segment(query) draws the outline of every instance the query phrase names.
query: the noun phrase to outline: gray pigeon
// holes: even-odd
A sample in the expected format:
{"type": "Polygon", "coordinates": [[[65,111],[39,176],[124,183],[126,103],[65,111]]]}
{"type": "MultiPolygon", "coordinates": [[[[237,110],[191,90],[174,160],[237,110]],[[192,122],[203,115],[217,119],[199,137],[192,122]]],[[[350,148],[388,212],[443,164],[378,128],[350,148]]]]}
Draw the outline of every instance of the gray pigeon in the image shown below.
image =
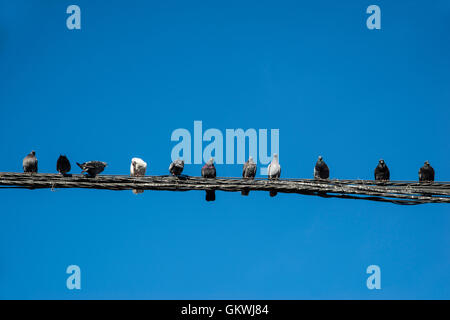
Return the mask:
{"type": "Polygon", "coordinates": [[[57,170],[61,175],[65,176],[71,170],[71,166],[70,162],[66,156],[64,155],[60,155],[59,159],[58,157],[56,168],[57,166],[57,170]]]}
{"type": "MultiPolygon", "coordinates": [[[[201,170],[201,174],[203,178],[216,178],[216,169],[214,165],[214,160],[212,157],[202,168],[201,170]]],[[[206,190],[206,201],[215,201],[215,190],[206,190]]]]}
{"type": "MultiPolygon", "coordinates": [[[[242,177],[245,179],[254,179],[255,176],[257,171],[257,166],[252,157],[250,156],[247,162],[244,163],[242,177]]],[[[249,190],[242,190],[241,193],[243,196],[247,196],[249,194],[249,190]]]]}
{"type": "Polygon", "coordinates": [[[104,171],[104,170],[107,165],[107,163],[98,161],[91,161],[80,164],[77,162],[76,164],[82,169],[82,173],[85,172],[87,173],[89,177],[94,177],[98,174],[104,171]]]}
{"type": "Polygon", "coordinates": [[[23,160],[23,171],[26,173],[31,173],[31,174],[39,172],[38,171],[38,161],[35,155],[35,151],[31,151],[23,160]]]}
{"type": "Polygon", "coordinates": [[[169,167],[169,171],[172,175],[177,176],[181,175],[182,171],[183,173],[184,165],[184,160],[177,159],[172,162],[169,167]]]}
{"type": "MultiPolygon", "coordinates": [[[[281,167],[279,163],[278,153],[277,155],[276,152],[273,156],[273,158],[267,169],[268,175],[268,179],[271,180],[277,180],[280,178],[281,172],[281,167]]],[[[270,196],[273,197],[277,195],[277,192],[272,190],[270,192],[270,196]]]]}
{"type": "Polygon", "coordinates": [[[329,169],[325,162],[323,160],[322,156],[319,156],[315,166],[314,169],[314,178],[317,179],[328,179],[329,177],[329,169]]]}
{"type": "Polygon", "coordinates": [[[390,178],[390,172],[386,164],[383,159],[380,159],[378,164],[376,168],[375,169],[374,174],[375,180],[380,181],[388,181],[390,178]]]}
{"type": "Polygon", "coordinates": [[[431,166],[429,162],[430,161],[425,161],[424,166],[420,168],[419,173],[419,181],[423,182],[428,181],[430,181],[428,182],[434,181],[435,176],[435,172],[433,168],[431,166]]]}

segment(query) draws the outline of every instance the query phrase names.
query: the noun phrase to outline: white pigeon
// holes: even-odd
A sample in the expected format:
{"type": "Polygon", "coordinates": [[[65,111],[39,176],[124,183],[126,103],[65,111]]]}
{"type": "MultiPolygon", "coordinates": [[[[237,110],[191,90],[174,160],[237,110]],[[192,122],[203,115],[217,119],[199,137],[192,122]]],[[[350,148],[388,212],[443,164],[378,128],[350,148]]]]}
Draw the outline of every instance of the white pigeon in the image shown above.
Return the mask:
{"type": "MultiPolygon", "coordinates": [[[[267,169],[268,176],[269,180],[279,179],[281,174],[281,167],[279,163],[278,154],[274,153],[273,158],[267,169]]],[[[277,195],[277,192],[275,191],[270,191],[270,196],[273,197],[277,195]]]]}
{"type": "MultiPolygon", "coordinates": [[[[145,176],[146,171],[147,167],[147,163],[141,159],[139,158],[132,158],[131,162],[130,171],[130,175],[136,177],[145,176]]],[[[134,189],[133,192],[135,194],[143,193],[145,191],[143,190],[138,190],[134,189]]]]}

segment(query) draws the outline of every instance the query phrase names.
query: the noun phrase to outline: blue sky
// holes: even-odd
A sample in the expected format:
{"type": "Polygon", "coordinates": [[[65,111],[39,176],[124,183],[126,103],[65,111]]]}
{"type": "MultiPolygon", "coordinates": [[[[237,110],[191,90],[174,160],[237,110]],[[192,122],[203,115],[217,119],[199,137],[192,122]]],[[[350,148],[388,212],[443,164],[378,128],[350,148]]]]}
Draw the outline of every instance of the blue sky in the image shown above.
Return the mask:
{"type": "MultiPolygon", "coordinates": [[[[104,174],[128,174],[131,157],[138,156],[149,162],[148,174],[166,174],[173,146],[169,136],[177,128],[193,129],[193,121],[202,120],[204,129],[253,128],[279,129],[282,177],[309,178],[319,153],[330,166],[331,178],[371,179],[378,159],[385,158],[393,180],[416,180],[419,167],[428,159],[436,171],[436,180],[449,182],[450,56],[450,6],[448,1],[224,1],[0,1],[0,171],[20,171],[22,158],[33,149],[37,152],[40,172],[54,172],[58,156],[65,153],[72,162],[72,172],[79,173],[74,161],[100,160],[109,162],[104,174]],[[66,7],[73,3],[81,6],[81,30],[66,29],[66,7]],[[381,7],[381,30],[367,30],[365,9],[373,3],[381,7]]],[[[217,192],[215,203],[204,202],[204,192],[168,192],[150,191],[136,197],[131,191],[63,190],[18,190],[0,189],[0,298],[47,299],[450,299],[450,225],[449,206],[442,204],[408,206],[281,194],[274,198],[263,192],[251,192],[248,198],[236,193],[217,192]],[[367,290],[365,269],[372,264],[381,266],[381,290],[367,290]],[[82,290],[66,289],[66,267],[73,264],[80,265],[82,290]]],[[[217,165],[218,176],[240,176],[242,165],[217,165]]],[[[186,165],[184,173],[199,176],[201,165],[186,165]]]]}

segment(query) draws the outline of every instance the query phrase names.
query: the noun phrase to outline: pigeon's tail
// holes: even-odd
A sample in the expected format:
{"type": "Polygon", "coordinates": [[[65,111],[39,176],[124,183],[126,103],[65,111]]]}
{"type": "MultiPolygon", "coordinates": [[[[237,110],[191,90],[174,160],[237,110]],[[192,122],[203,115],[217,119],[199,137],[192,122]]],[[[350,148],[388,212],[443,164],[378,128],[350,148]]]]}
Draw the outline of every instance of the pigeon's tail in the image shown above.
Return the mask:
{"type": "Polygon", "coordinates": [[[133,189],[132,192],[137,195],[137,194],[141,194],[145,191],[144,190],[140,189],[133,189]]]}
{"type": "Polygon", "coordinates": [[[248,196],[249,194],[249,190],[242,190],[241,193],[242,196],[248,196]]]}
{"type": "Polygon", "coordinates": [[[273,197],[275,197],[277,195],[277,191],[271,190],[270,192],[270,196],[273,197]]]}
{"type": "Polygon", "coordinates": [[[80,163],[76,162],[76,163],[83,171],[84,173],[84,168],[83,167],[80,163]]]}
{"type": "Polygon", "coordinates": [[[215,201],[215,190],[206,190],[206,201],[215,201]]]}

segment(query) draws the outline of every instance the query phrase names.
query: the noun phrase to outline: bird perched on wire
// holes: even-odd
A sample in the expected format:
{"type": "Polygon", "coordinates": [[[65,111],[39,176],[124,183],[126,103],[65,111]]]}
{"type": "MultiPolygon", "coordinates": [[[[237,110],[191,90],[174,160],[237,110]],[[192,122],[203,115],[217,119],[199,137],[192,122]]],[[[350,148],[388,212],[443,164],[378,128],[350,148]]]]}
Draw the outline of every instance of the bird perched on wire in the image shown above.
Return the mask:
{"type": "Polygon", "coordinates": [[[327,165],[324,161],[322,157],[323,156],[319,156],[315,166],[314,169],[314,178],[317,179],[328,179],[329,177],[329,169],[327,165]]]}
{"type": "Polygon", "coordinates": [[[390,180],[390,172],[388,167],[383,159],[380,159],[378,164],[374,171],[374,174],[375,180],[380,181],[386,181],[390,180]]]}
{"type": "Polygon", "coordinates": [[[172,162],[171,163],[169,167],[169,171],[172,175],[177,176],[181,175],[182,171],[183,173],[184,165],[184,160],[177,159],[172,162]]]}
{"type": "Polygon", "coordinates": [[[135,177],[144,176],[145,176],[147,167],[147,163],[143,160],[139,158],[132,158],[130,168],[130,175],[135,177]]]}
{"type": "MultiPolygon", "coordinates": [[[[257,167],[256,163],[254,162],[252,157],[250,156],[247,162],[245,162],[243,166],[243,170],[242,177],[245,179],[254,179],[255,175],[256,175],[257,167]]],[[[247,196],[249,194],[249,190],[242,190],[241,193],[243,196],[247,196]]]]}
{"type": "Polygon", "coordinates": [[[58,158],[56,166],[57,170],[61,175],[65,176],[71,170],[71,166],[70,162],[66,156],[64,155],[60,155],[60,157],[58,158]]]}
{"type": "MultiPolygon", "coordinates": [[[[277,180],[280,178],[281,172],[281,167],[279,163],[279,159],[278,154],[274,153],[273,158],[267,169],[268,177],[269,180],[277,180]]],[[[272,190],[270,192],[270,196],[273,197],[277,195],[277,192],[272,190]]]]}
{"type": "Polygon", "coordinates": [[[35,152],[33,149],[23,160],[23,171],[26,173],[31,173],[29,174],[37,173],[38,171],[38,161],[35,154],[35,152]]]}
{"type": "Polygon", "coordinates": [[[433,168],[431,166],[429,162],[430,161],[425,161],[424,165],[420,168],[419,173],[419,181],[423,182],[427,181],[432,182],[430,181],[434,181],[435,176],[435,172],[433,168]]]}
{"type": "MultiPolygon", "coordinates": [[[[214,160],[212,157],[202,168],[201,170],[201,174],[203,178],[216,178],[216,169],[214,165],[214,160]]],[[[206,190],[206,201],[215,201],[215,190],[206,190]]]]}
{"type": "Polygon", "coordinates": [[[104,171],[105,167],[107,166],[107,162],[95,161],[89,161],[81,164],[77,162],[76,164],[82,169],[82,173],[84,173],[84,172],[88,174],[88,177],[96,177],[97,174],[99,174],[104,171]]]}
{"type": "MultiPolygon", "coordinates": [[[[134,177],[138,177],[145,176],[147,167],[147,163],[143,160],[139,158],[132,158],[130,168],[130,175],[134,177]]],[[[138,189],[134,189],[131,191],[135,194],[139,194],[144,192],[144,190],[138,189]]]]}

